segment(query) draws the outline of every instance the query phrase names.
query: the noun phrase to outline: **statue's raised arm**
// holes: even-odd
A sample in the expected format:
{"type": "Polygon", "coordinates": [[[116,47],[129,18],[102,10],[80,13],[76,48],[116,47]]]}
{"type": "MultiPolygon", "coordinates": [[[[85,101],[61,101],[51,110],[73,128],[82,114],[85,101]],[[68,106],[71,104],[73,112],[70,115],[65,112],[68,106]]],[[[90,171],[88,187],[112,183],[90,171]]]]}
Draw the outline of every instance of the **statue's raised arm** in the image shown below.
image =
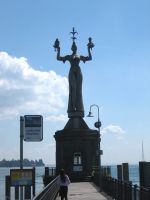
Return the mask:
{"type": "Polygon", "coordinates": [[[55,41],[54,45],[53,46],[55,50],[56,52],[57,50],[57,60],[65,62],[67,60],[68,60],[67,56],[60,56],[60,43],[58,39],[58,37],[55,41]]]}
{"type": "Polygon", "coordinates": [[[91,51],[94,46],[95,46],[93,42],[92,43],[92,39],[90,36],[89,41],[88,45],[87,43],[88,51],[88,56],[80,56],[80,60],[81,60],[85,63],[87,61],[92,60],[92,56],[91,51]]]}

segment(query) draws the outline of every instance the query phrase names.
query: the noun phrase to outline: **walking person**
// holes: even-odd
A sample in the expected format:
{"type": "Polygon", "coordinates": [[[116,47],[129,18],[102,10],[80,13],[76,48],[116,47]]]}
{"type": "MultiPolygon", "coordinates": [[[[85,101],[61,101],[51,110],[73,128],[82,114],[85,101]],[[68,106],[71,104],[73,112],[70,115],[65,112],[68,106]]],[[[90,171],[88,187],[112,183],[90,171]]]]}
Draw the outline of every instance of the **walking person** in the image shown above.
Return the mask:
{"type": "Polygon", "coordinates": [[[70,180],[67,174],[66,175],[64,170],[63,168],[60,172],[60,174],[58,178],[58,181],[57,182],[60,188],[59,193],[59,194],[61,198],[61,200],[68,200],[67,196],[68,190],[68,185],[70,184],[70,180]]]}

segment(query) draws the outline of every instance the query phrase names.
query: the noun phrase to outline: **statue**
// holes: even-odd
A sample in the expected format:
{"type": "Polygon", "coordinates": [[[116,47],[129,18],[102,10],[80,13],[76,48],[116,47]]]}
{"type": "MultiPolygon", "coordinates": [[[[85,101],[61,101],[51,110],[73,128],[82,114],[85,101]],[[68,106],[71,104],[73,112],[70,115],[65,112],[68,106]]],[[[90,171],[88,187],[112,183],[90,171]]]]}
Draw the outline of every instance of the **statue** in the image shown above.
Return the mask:
{"type": "Polygon", "coordinates": [[[80,117],[84,117],[84,110],[82,94],[82,73],[79,65],[80,61],[83,61],[84,63],[87,61],[92,60],[92,58],[91,51],[94,46],[94,45],[92,42],[92,38],[89,38],[89,43],[87,44],[88,50],[88,56],[78,56],[77,53],[77,47],[75,41],[76,37],[75,36],[77,33],[73,27],[73,31],[70,33],[74,36],[72,37],[71,37],[73,41],[71,49],[72,51],[72,55],[60,56],[60,44],[58,39],[57,38],[54,44],[55,51],[57,51],[57,60],[65,62],[68,61],[70,62],[70,69],[68,78],[69,82],[69,93],[68,108],[67,113],[68,111],[68,117],[73,117],[75,116],[80,117]]]}

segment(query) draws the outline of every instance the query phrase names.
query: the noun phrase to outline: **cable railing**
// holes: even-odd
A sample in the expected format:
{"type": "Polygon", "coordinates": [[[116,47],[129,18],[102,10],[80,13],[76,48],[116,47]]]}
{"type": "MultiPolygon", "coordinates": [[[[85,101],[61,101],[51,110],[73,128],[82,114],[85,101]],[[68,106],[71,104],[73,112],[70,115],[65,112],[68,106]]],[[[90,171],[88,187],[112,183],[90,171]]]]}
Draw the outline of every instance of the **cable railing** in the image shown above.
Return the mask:
{"type": "Polygon", "coordinates": [[[55,200],[58,194],[59,190],[59,185],[57,183],[57,178],[59,177],[57,177],[47,185],[38,195],[33,198],[33,200],[55,200]]]}

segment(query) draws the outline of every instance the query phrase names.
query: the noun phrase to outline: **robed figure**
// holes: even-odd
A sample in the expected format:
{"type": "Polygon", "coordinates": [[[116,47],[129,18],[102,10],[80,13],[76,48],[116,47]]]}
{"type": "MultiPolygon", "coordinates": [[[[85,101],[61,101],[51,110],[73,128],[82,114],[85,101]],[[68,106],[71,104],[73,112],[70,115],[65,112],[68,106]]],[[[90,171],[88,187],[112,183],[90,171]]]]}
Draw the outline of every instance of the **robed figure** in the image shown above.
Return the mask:
{"type": "Polygon", "coordinates": [[[88,48],[88,56],[78,56],[77,53],[77,48],[76,44],[74,40],[76,39],[74,36],[75,33],[73,28],[73,32],[71,32],[73,35],[72,40],[73,38],[72,48],[71,46],[72,53],[71,55],[61,56],[60,54],[60,50],[59,41],[57,38],[54,45],[54,47],[57,51],[57,60],[65,62],[68,61],[70,62],[70,68],[68,77],[69,83],[69,93],[68,108],[67,113],[68,111],[68,117],[73,117],[75,116],[80,117],[84,117],[84,110],[82,94],[82,79],[83,79],[81,70],[79,65],[80,61],[83,61],[84,63],[87,61],[92,60],[91,50],[94,46],[94,45],[91,38],[89,38],[89,42],[87,46],[88,48]]]}

